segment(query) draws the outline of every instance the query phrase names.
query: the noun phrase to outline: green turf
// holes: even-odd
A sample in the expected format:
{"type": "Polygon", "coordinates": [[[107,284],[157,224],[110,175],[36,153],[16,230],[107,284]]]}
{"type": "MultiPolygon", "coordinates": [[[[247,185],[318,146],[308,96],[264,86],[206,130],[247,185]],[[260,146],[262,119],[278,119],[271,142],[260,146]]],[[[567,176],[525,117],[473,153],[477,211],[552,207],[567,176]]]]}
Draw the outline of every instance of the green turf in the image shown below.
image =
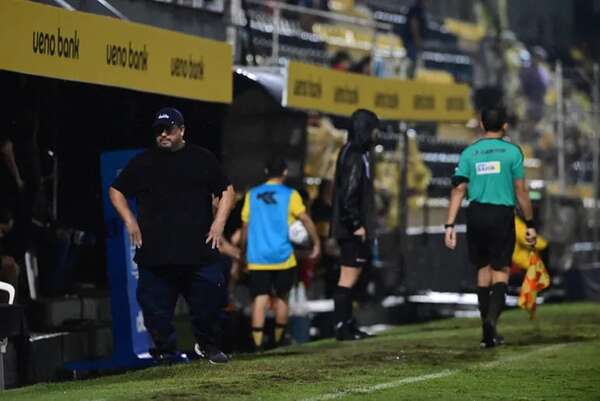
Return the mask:
{"type": "Polygon", "coordinates": [[[232,400],[325,400],[329,399],[362,400],[600,400],[600,304],[559,304],[541,306],[537,321],[530,322],[524,312],[517,310],[504,313],[500,327],[508,345],[491,350],[480,350],[477,345],[480,338],[479,324],[476,319],[454,319],[398,327],[370,340],[352,343],[338,343],[328,340],[276,350],[257,356],[239,356],[227,366],[209,366],[201,360],[188,365],[156,368],[93,380],[63,383],[43,384],[1,393],[0,400],[21,401],[110,401],[133,400],[175,401],[232,400]]]}

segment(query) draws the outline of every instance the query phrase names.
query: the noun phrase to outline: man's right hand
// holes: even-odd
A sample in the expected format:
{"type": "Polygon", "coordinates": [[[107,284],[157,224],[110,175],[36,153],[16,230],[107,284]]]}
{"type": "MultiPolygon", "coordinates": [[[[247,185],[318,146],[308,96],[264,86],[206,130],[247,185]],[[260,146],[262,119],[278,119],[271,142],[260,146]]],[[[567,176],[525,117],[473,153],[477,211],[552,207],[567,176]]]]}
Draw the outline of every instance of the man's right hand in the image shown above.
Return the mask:
{"type": "Polygon", "coordinates": [[[457,242],[456,231],[454,227],[449,227],[445,229],[445,243],[446,247],[452,250],[454,250],[456,247],[457,242]]]}
{"type": "Polygon", "coordinates": [[[537,241],[537,233],[535,229],[533,228],[529,228],[526,230],[525,241],[531,246],[535,246],[535,245],[537,241]]]}
{"type": "Polygon", "coordinates": [[[125,222],[125,225],[130,238],[131,243],[137,248],[141,248],[142,244],[142,236],[141,231],[137,222],[135,219],[125,222]]]}
{"type": "Polygon", "coordinates": [[[366,229],[363,227],[359,227],[353,234],[353,235],[359,237],[364,241],[366,238],[366,229]]]}

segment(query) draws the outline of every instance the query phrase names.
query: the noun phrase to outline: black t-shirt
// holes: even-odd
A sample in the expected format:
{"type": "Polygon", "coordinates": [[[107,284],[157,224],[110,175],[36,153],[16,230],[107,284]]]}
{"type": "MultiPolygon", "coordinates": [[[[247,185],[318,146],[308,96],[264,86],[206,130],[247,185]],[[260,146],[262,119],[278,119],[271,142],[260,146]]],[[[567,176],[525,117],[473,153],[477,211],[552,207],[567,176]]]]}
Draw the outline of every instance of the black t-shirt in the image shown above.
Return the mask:
{"type": "Polygon", "coordinates": [[[112,186],[127,197],[136,198],[138,210],[138,221],[142,235],[142,247],[136,251],[135,261],[141,266],[164,265],[200,265],[211,262],[219,257],[218,251],[213,249],[205,242],[213,220],[212,196],[220,196],[228,187],[229,181],[221,169],[215,156],[207,150],[187,143],[184,148],[175,152],[167,152],[155,148],[144,152],[132,159],[119,175],[112,186]]]}

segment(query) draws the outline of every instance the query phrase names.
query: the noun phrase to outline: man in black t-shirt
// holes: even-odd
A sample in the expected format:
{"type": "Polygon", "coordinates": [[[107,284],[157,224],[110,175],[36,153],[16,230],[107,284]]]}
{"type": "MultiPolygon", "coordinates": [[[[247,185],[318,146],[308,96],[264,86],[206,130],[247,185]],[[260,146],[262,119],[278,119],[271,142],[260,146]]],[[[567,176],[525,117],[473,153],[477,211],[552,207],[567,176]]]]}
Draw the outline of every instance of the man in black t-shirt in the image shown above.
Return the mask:
{"type": "Polygon", "coordinates": [[[427,19],[426,14],[427,0],[415,0],[412,6],[409,8],[404,26],[396,31],[402,39],[406,52],[407,58],[411,61],[407,73],[409,79],[415,78],[417,65],[423,48],[424,40],[426,33],[426,29],[427,19]]]}
{"type": "Polygon", "coordinates": [[[110,188],[110,199],[124,222],[136,251],[135,260],[140,269],[137,298],[143,313],[145,323],[156,346],[151,352],[155,358],[169,360],[176,356],[176,338],[172,318],[178,295],[182,295],[189,305],[193,330],[197,341],[196,353],[214,363],[228,362],[227,356],[220,351],[216,344],[213,329],[225,300],[225,284],[218,250],[225,225],[234,201],[235,193],[227,178],[223,173],[214,155],[205,149],[184,142],[184,118],[178,110],[165,107],[157,113],[153,126],[157,146],[134,157],[120,174],[110,188]],[[139,211],[137,218],[131,211],[127,203],[126,197],[135,198],[139,211]],[[213,200],[218,206],[213,213],[213,200]]]}

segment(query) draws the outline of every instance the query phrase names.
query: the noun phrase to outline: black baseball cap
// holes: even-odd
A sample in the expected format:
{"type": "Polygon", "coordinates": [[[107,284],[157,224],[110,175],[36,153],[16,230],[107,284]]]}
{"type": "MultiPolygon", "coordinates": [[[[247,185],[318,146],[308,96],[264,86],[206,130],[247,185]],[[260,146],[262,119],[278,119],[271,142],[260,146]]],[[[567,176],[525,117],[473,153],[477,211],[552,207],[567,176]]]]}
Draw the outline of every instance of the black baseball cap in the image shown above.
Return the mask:
{"type": "Polygon", "coordinates": [[[155,115],[153,124],[153,128],[160,127],[184,126],[184,119],[182,113],[178,110],[174,108],[170,107],[166,107],[159,110],[155,115]]]}

